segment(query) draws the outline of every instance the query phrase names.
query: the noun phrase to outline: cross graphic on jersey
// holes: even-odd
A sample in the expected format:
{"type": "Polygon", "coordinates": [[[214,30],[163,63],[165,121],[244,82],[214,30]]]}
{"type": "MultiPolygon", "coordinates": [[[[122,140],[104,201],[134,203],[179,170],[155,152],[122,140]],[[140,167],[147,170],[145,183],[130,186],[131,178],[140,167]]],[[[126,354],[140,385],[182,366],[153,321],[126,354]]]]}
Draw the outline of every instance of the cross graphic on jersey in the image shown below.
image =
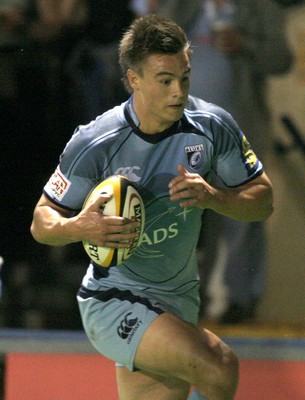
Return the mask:
{"type": "Polygon", "coordinates": [[[185,207],[180,213],[176,214],[176,216],[178,216],[182,215],[184,220],[185,222],[187,218],[187,214],[190,212],[192,212],[192,208],[185,207]]]}

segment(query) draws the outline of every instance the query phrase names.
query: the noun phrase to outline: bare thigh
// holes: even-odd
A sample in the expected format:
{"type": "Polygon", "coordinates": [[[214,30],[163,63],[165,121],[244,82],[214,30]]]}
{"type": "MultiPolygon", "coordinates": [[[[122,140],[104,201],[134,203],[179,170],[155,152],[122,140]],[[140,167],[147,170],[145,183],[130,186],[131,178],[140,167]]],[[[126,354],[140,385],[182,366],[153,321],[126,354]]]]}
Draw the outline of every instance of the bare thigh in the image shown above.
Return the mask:
{"type": "Polygon", "coordinates": [[[237,368],[232,366],[236,359],[230,349],[215,335],[207,330],[194,326],[169,313],[164,313],[154,320],[145,333],[137,350],[135,358],[135,368],[145,372],[135,373],[123,369],[118,371],[117,378],[120,396],[120,400],[147,400],[152,398],[156,400],[185,400],[191,384],[197,387],[200,393],[212,399],[233,399],[237,383],[237,368]],[[154,387],[154,397],[144,396],[154,387]]]}
{"type": "Polygon", "coordinates": [[[118,386],[119,400],[161,400],[187,400],[190,389],[190,384],[175,378],[167,377],[162,376],[143,371],[131,372],[127,367],[117,367],[116,370],[117,382],[118,386]]]}

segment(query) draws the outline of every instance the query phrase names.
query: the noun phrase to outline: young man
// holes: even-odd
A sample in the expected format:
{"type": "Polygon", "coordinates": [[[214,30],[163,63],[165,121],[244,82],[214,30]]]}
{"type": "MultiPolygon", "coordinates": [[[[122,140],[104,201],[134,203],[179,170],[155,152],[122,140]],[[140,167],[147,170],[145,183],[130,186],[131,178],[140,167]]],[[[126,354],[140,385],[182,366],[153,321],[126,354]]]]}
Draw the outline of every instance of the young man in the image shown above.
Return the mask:
{"type": "Polygon", "coordinates": [[[211,400],[230,400],[234,398],[238,379],[238,360],[229,347],[219,338],[207,330],[197,328],[199,301],[195,251],[199,232],[202,209],[207,208],[239,220],[264,220],[272,213],[272,187],[261,163],[252,151],[245,137],[229,114],[220,108],[189,96],[190,62],[189,43],[183,31],[174,23],[160,16],[148,15],[136,20],[124,35],[120,45],[120,62],[126,87],[133,94],[127,102],[107,112],[88,125],[79,127],[63,152],[58,168],[44,188],[44,192],[35,209],[31,232],[38,242],[56,246],[86,240],[100,246],[120,248],[127,247],[126,241],[135,237],[136,222],[103,215],[99,209],[109,198],[103,195],[91,206],[77,213],[91,188],[98,182],[113,174],[123,174],[137,182],[145,202],[146,212],[145,232],[140,246],[130,259],[118,266],[107,269],[90,264],[78,294],[78,300],[85,330],[89,338],[98,351],[117,362],[117,381],[120,400],[187,400],[191,384],[195,386],[199,394],[211,400]],[[208,182],[211,170],[218,174],[228,187],[225,191],[214,188],[208,182]]]}
{"type": "MultiPolygon", "coordinates": [[[[268,79],[273,75],[287,73],[292,65],[293,57],[286,33],[285,24],[285,11],[276,2],[268,0],[187,0],[161,0],[157,11],[162,15],[175,21],[186,31],[194,49],[192,56],[192,77],[190,87],[190,94],[222,107],[232,115],[249,140],[253,149],[262,162],[273,145],[270,112],[268,108],[268,79]]],[[[264,221],[237,221],[209,210],[204,215],[198,246],[198,270],[200,278],[200,287],[202,306],[201,317],[205,318],[209,317],[209,299],[213,300],[214,294],[210,282],[221,252],[223,263],[223,273],[221,277],[226,289],[226,306],[218,321],[225,324],[240,323],[255,318],[258,306],[264,294],[268,267],[266,225],[264,221]],[[210,235],[204,235],[207,230],[210,235]]],[[[213,186],[223,187],[221,180],[216,177],[213,186]]]]}

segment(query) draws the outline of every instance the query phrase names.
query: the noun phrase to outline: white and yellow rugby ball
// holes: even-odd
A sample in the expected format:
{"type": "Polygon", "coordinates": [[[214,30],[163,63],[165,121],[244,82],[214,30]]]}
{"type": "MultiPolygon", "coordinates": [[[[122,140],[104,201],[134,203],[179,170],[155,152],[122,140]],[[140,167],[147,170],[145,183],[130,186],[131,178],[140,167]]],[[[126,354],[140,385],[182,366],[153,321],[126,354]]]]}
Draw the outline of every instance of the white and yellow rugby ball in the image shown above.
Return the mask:
{"type": "Polygon", "coordinates": [[[109,177],[93,188],[87,197],[82,208],[85,208],[94,201],[102,194],[109,194],[113,196],[105,205],[102,212],[106,215],[113,216],[119,216],[134,219],[140,222],[139,235],[136,239],[134,239],[129,248],[118,248],[120,249],[97,246],[87,241],[83,241],[83,247],[93,262],[105,268],[116,266],[122,263],[129,258],[140,243],[143,234],[145,221],[145,209],[143,201],[134,183],[125,177],[119,175],[115,175],[109,177]]]}

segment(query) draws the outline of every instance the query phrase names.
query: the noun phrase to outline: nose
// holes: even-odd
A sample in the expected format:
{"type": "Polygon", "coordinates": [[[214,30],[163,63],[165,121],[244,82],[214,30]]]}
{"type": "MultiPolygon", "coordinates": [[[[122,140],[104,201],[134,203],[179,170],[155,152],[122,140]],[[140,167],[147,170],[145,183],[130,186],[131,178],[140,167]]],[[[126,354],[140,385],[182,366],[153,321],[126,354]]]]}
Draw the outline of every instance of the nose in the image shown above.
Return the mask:
{"type": "Polygon", "coordinates": [[[173,97],[180,98],[184,97],[185,91],[186,90],[184,86],[181,82],[177,80],[177,81],[174,82],[173,89],[173,93],[172,91],[173,97]]]}

